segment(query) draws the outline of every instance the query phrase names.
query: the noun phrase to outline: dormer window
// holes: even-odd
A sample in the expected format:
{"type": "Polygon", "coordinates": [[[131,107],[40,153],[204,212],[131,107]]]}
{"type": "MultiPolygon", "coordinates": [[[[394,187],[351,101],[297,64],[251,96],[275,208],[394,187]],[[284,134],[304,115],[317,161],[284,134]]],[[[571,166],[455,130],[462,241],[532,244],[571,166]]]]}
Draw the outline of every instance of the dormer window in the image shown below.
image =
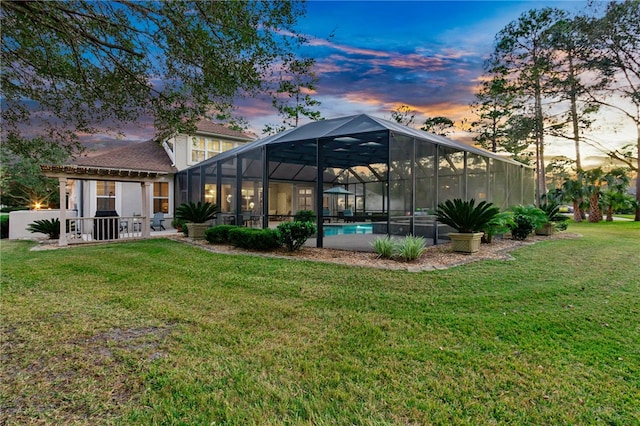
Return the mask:
{"type": "Polygon", "coordinates": [[[191,142],[191,162],[198,163],[216,155],[225,150],[231,148],[227,148],[228,143],[233,147],[233,143],[230,143],[203,137],[192,137],[191,142]]]}

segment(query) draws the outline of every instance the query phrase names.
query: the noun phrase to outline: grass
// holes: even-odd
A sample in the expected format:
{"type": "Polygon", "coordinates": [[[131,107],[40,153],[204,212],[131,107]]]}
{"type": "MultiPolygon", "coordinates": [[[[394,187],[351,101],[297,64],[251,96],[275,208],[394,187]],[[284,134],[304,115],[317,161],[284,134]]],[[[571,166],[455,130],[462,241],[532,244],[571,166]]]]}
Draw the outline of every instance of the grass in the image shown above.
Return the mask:
{"type": "Polygon", "coordinates": [[[0,372],[0,424],[310,424],[463,424],[640,424],[640,224],[629,221],[595,224],[571,224],[569,231],[584,234],[583,238],[539,243],[514,252],[515,262],[478,262],[444,271],[408,273],[259,257],[218,255],[165,239],[45,251],[29,251],[29,242],[2,242],[2,342],[0,372]]]}

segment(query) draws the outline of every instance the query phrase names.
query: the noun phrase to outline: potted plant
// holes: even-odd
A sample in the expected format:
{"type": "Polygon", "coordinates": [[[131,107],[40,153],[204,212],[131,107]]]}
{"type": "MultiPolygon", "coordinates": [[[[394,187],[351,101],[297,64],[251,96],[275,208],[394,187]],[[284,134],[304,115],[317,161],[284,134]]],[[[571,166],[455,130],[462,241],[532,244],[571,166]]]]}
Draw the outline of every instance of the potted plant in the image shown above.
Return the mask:
{"type": "Polygon", "coordinates": [[[542,235],[547,236],[552,235],[556,227],[556,223],[561,222],[568,220],[568,217],[560,213],[559,210],[560,206],[555,203],[548,203],[540,205],[540,209],[545,213],[546,218],[546,222],[543,223],[538,227],[535,230],[536,235],[542,235]]]}
{"type": "Polygon", "coordinates": [[[454,251],[468,253],[473,253],[479,250],[481,239],[488,224],[499,212],[499,208],[490,203],[483,201],[476,205],[474,199],[467,201],[459,199],[448,200],[439,204],[436,210],[436,216],[438,221],[455,229],[457,232],[447,234],[452,242],[452,247],[454,251]]]}
{"type": "Polygon", "coordinates": [[[187,227],[189,236],[194,239],[204,239],[205,237],[204,232],[210,226],[206,222],[213,220],[219,211],[217,205],[207,202],[203,203],[199,201],[198,203],[190,202],[182,204],[176,208],[176,219],[184,221],[184,225],[187,227]]]}

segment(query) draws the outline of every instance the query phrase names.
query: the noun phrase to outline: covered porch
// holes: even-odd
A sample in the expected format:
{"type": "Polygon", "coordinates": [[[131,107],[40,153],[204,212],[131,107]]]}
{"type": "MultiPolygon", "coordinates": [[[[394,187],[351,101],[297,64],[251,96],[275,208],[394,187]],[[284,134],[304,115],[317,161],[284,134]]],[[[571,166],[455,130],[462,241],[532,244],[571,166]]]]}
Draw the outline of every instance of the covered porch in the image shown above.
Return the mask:
{"type": "Polygon", "coordinates": [[[148,214],[150,194],[152,184],[168,174],[164,172],[79,166],[73,165],[62,166],[50,165],[42,165],[41,169],[45,176],[57,179],[59,183],[60,208],[59,213],[60,229],[59,246],[65,246],[72,244],[90,243],[98,241],[112,241],[124,239],[139,239],[150,238],[152,234],[152,221],[148,214]],[[80,216],[68,207],[68,185],[70,180],[81,181],[102,181],[131,182],[139,184],[142,207],[141,215],[125,216],[119,216],[115,210],[97,211],[95,215],[89,216],[80,216]]]}

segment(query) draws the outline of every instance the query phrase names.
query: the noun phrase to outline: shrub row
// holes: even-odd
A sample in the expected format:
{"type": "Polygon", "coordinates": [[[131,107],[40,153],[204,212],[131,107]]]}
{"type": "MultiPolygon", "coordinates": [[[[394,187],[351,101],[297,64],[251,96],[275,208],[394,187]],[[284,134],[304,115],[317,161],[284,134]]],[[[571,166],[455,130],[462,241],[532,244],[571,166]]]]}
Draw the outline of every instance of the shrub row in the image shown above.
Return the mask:
{"type": "Polygon", "coordinates": [[[272,250],[280,246],[279,235],[277,231],[273,229],[259,229],[239,227],[228,230],[228,239],[230,244],[236,247],[263,251],[272,250]]]}
{"type": "Polygon", "coordinates": [[[299,222],[298,221],[281,223],[277,230],[271,229],[260,229],[248,228],[232,225],[218,225],[210,228],[205,231],[205,237],[208,242],[214,244],[230,244],[236,247],[258,250],[272,250],[284,245],[289,251],[299,250],[310,236],[316,233],[316,228],[315,224],[308,222],[299,222]]]}

